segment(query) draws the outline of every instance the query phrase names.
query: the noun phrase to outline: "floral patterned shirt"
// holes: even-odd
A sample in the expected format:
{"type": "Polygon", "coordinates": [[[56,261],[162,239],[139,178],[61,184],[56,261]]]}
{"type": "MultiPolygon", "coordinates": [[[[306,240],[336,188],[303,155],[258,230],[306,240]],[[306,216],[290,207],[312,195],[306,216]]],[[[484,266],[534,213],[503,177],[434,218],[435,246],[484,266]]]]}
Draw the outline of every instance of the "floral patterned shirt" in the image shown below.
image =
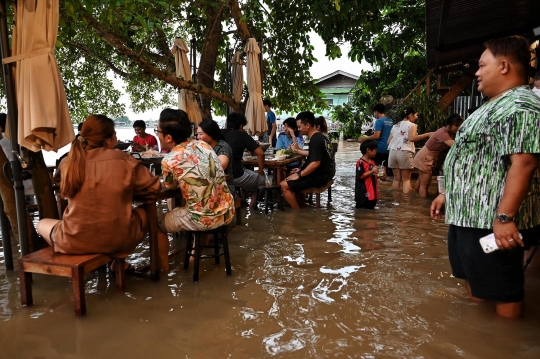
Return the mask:
{"type": "Polygon", "coordinates": [[[171,152],[165,155],[162,162],[162,170],[165,180],[164,184],[168,188],[180,188],[187,204],[187,208],[191,214],[191,219],[203,229],[213,229],[221,226],[230,223],[234,215],[234,200],[226,183],[225,174],[221,166],[217,155],[209,145],[203,141],[189,140],[174,147],[171,152]]]}

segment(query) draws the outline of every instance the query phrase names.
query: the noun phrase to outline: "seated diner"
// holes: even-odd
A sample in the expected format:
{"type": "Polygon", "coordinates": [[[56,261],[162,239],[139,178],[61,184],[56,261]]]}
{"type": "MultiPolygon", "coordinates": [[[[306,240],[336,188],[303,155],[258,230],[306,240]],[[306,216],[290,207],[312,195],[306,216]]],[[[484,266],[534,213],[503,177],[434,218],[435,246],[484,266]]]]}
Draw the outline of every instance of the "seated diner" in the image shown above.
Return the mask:
{"type": "Polygon", "coordinates": [[[324,187],[335,175],[335,165],[332,158],[332,148],[331,143],[326,136],[316,130],[315,123],[315,118],[313,112],[307,111],[298,114],[297,119],[297,124],[301,134],[309,136],[310,142],[308,156],[306,161],[302,167],[291,170],[291,175],[280,183],[284,198],[293,209],[298,209],[299,205],[295,194],[307,189],[324,187]]]}
{"type": "Polygon", "coordinates": [[[60,164],[61,176],[61,193],[68,201],[62,220],[42,219],[37,225],[37,231],[53,248],[55,252],[70,254],[91,254],[98,253],[124,257],[130,254],[143,239],[148,226],[145,211],[141,208],[132,208],[132,199],[134,192],[142,190],[157,191],[160,187],[159,177],[151,176],[147,168],[127,153],[113,149],[117,141],[113,120],[103,115],[91,115],[85,121],[79,136],[72,142],[71,149],[66,159],[60,164]]]}
{"type": "Polygon", "coordinates": [[[132,152],[143,152],[149,150],[153,150],[158,151],[159,149],[157,139],[153,135],[146,133],[146,123],[142,120],[138,120],[133,123],[133,127],[136,135],[133,139],[132,152]]]}
{"type": "MultiPolygon", "coordinates": [[[[164,157],[162,161],[162,168],[165,188],[179,188],[187,204],[183,207],[177,207],[166,213],[158,213],[158,223],[160,230],[158,234],[158,245],[161,267],[165,271],[169,271],[168,255],[169,243],[167,233],[175,233],[183,230],[196,231],[204,231],[214,229],[230,223],[234,216],[234,199],[226,183],[225,174],[218,157],[210,145],[203,141],[191,139],[192,127],[187,115],[183,110],[166,109],[161,112],[157,130],[159,140],[162,147],[171,150],[164,157]]],[[[209,237],[202,239],[207,242],[209,237]]]]}
{"type": "Polygon", "coordinates": [[[241,113],[235,112],[227,115],[226,125],[226,129],[221,131],[226,141],[232,149],[233,155],[233,172],[234,184],[236,188],[241,188],[247,191],[253,191],[250,207],[253,208],[257,200],[257,194],[255,190],[261,186],[265,186],[265,173],[264,152],[257,142],[247,133],[242,129],[247,123],[246,117],[241,113]],[[257,156],[258,172],[243,168],[242,161],[245,149],[257,156]]]}

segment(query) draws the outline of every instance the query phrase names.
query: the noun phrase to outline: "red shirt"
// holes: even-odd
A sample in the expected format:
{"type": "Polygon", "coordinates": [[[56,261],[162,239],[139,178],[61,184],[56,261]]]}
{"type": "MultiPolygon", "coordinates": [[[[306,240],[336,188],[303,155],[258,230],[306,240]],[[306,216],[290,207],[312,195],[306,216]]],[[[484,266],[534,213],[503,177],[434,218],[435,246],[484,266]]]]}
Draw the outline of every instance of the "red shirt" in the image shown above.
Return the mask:
{"type": "Polygon", "coordinates": [[[158,145],[157,140],[153,135],[149,134],[147,134],[146,138],[142,139],[142,138],[136,135],[133,140],[133,143],[141,145],[144,147],[148,144],[148,149],[158,150],[158,145]]]}

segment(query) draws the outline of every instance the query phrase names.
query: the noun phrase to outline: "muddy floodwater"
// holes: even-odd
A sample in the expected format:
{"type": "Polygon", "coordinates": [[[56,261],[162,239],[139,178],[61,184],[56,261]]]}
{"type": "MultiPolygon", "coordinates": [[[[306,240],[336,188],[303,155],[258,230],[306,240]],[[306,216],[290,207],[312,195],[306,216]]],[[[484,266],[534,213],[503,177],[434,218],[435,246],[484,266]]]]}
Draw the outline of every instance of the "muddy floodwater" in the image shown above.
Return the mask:
{"type": "MultiPolygon", "coordinates": [[[[446,246],[446,224],[430,220],[428,213],[430,200],[391,191],[388,184],[381,186],[381,199],[375,211],[354,210],[354,165],[359,156],[358,144],[341,143],[337,158],[337,171],[331,207],[318,209],[308,207],[298,212],[274,210],[266,216],[263,210],[245,211],[242,225],[234,229],[229,237],[233,271],[232,276],[226,276],[224,264],[215,265],[212,260],[202,261],[199,283],[193,283],[191,270],[184,270],[182,255],[172,259],[170,273],[157,282],[137,277],[128,277],[126,292],[116,291],[113,278],[104,272],[88,274],[86,286],[87,316],[74,317],[71,284],[64,278],[34,275],[34,307],[21,307],[17,273],[4,270],[2,256],[0,266],[0,358],[517,358],[540,358],[540,269],[526,272],[526,316],[519,322],[498,318],[489,304],[469,302],[463,284],[450,276],[446,246]]],[[[138,266],[148,261],[147,248],[144,244],[130,260],[138,266]]],[[[184,245],[173,239],[173,248],[184,245]]],[[[322,195],[322,204],[326,206],[326,195],[322,195]]]]}

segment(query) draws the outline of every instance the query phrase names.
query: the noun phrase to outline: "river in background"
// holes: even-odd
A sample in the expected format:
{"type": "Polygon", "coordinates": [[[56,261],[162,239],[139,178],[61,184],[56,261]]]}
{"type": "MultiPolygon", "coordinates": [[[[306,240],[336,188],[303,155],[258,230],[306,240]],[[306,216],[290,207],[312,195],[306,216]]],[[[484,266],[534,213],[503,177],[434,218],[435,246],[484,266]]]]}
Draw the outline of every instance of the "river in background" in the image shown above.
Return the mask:
{"type": "MultiPolygon", "coordinates": [[[[21,307],[17,274],[3,270],[3,257],[0,257],[0,358],[517,358],[540,358],[540,270],[531,268],[526,274],[526,311],[523,320],[513,321],[497,317],[489,304],[469,302],[461,282],[450,276],[446,246],[446,224],[430,220],[428,212],[430,200],[391,191],[388,184],[381,186],[381,199],[375,211],[354,210],[354,166],[359,156],[358,144],[340,143],[332,203],[330,208],[275,211],[265,215],[263,210],[246,211],[241,226],[234,229],[229,237],[233,274],[227,278],[223,263],[217,266],[211,261],[202,261],[199,283],[192,282],[192,271],[184,271],[182,255],[171,261],[171,272],[156,283],[144,278],[129,277],[126,292],[116,291],[113,279],[103,272],[88,275],[86,287],[87,315],[81,318],[74,317],[71,284],[64,278],[34,275],[34,307],[21,307]]],[[[129,260],[138,265],[148,262],[147,244],[142,244],[129,260]]],[[[173,247],[184,245],[173,239],[173,247]]],[[[324,194],[321,203],[327,204],[324,194]]]]}

